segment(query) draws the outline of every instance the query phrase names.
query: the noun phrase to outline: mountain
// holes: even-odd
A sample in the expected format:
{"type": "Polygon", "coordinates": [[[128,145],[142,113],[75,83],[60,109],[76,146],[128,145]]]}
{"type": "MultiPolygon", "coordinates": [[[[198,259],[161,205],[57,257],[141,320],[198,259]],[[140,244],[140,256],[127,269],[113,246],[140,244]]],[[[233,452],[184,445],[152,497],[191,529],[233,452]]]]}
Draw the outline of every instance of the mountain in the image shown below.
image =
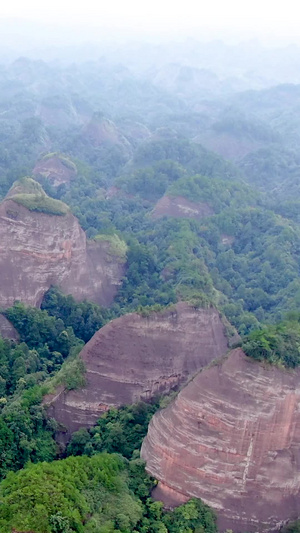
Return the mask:
{"type": "Polygon", "coordinates": [[[79,354],[86,368],[86,383],[83,388],[76,390],[66,390],[62,388],[45,401],[51,405],[47,413],[71,432],[83,426],[91,426],[109,407],[130,404],[141,399],[149,400],[159,395],[167,393],[188,381],[198,370],[226,352],[228,345],[228,340],[225,334],[225,327],[218,312],[214,308],[198,309],[187,303],[181,302],[161,312],[151,312],[145,316],[135,313],[129,314],[112,321],[97,332],[79,354]]]}
{"type": "Polygon", "coordinates": [[[218,512],[219,528],[222,532],[227,528],[241,532],[278,530],[284,521],[297,518],[300,511],[299,445],[300,423],[299,409],[300,399],[299,370],[288,370],[260,363],[245,355],[241,349],[236,349],[216,364],[208,366],[193,379],[167,408],[156,413],[150,423],[148,434],[142,445],[141,455],[147,464],[147,471],[160,481],[154,495],[169,505],[179,504],[192,497],[199,497],[218,512]]]}
{"type": "Polygon", "coordinates": [[[58,186],[64,183],[69,184],[71,180],[75,177],[77,173],[77,169],[75,164],[68,158],[60,154],[54,153],[49,153],[38,161],[35,166],[32,172],[33,176],[38,179],[39,177],[46,178],[53,186],[58,186]]]}
{"type": "Polygon", "coordinates": [[[77,220],[63,202],[53,199],[46,195],[40,185],[29,177],[15,183],[0,206],[0,225],[1,245],[0,266],[2,275],[0,285],[0,306],[6,308],[12,305],[16,299],[30,305],[39,306],[46,291],[53,285],[57,285],[65,292],[72,295],[78,300],[88,299],[106,305],[111,303],[119,285],[124,271],[124,260],[112,251],[109,239],[88,242],[77,220]]]}

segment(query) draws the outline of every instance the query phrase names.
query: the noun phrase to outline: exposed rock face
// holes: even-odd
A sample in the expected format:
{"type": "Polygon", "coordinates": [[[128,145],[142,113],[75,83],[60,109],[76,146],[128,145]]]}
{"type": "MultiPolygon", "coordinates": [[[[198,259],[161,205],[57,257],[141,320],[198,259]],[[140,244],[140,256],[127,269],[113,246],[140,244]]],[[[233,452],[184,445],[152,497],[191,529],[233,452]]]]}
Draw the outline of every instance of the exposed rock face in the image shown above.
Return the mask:
{"type": "Polygon", "coordinates": [[[12,324],[8,321],[4,315],[0,314],[0,335],[4,338],[6,338],[10,340],[18,341],[19,339],[19,335],[17,331],[12,324]]]}
{"type": "Polygon", "coordinates": [[[152,212],[152,217],[156,219],[160,217],[167,216],[186,218],[191,218],[200,219],[214,214],[213,209],[209,205],[205,203],[193,202],[185,198],[180,196],[172,197],[165,195],[158,201],[152,212]]]}
{"type": "Polygon", "coordinates": [[[72,295],[78,300],[88,299],[107,306],[112,302],[124,272],[124,266],[111,253],[109,243],[105,241],[87,243],[86,237],[76,218],[69,212],[63,216],[48,214],[29,210],[25,207],[16,203],[12,196],[3,201],[0,205],[0,267],[1,271],[0,288],[0,307],[6,308],[12,305],[16,299],[30,305],[39,306],[45,292],[53,285],[57,285],[65,292],[72,295]]]}
{"type": "Polygon", "coordinates": [[[48,179],[54,186],[58,186],[64,183],[68,183],[75,177],[77,173],[76,166],[72,164],[72,162],[69,163],[67,159],[63,158],[58,155],[53,155],[52,157],[44,158],[37,162],[33,170],[33,175],[37,177],[42,176],[48,179]]]}
{"type": "Polygon", "coordinates": [[[200,135],[195,138],[193,142],[199,142],[206,148],[221,155],[223,157],[230,160],[238,160],[248,154],[257,150],[263,146],[261,142],[244,138],[244,139],[229,133],[218,133],[212,130],[212,133],[207,135],[200,135]]]}
{"type": "Polygon", "coordinates": [[[235,239],[234,236],[233,236],[226,234],[221,234],[221,243],[226,246],[230,246],[234,243],[235,239]]]}
{"type": "Polygon", "coordinates": [[[101,115],[95,114],[90,121],[84,128],[82,132],[82,136],[86,139],[95,147],[99,147],[103,145],[116,145],[124,149],[125,152],[131,152],[131,147],[129,142],[122,134],[117,127],[111,120],[107,119],[101,115]]]}
{"type": "Polygon", "coordinates": [[[97,332],[80,353],[86,367],[86,385],[82,390],[66,391],[58,391],[48,412],[72,432],[80,427],[92,425],[108,407],[132,403],[142,399],[150,399],[158,394],[166,393],[184,383],[200,369],[214,359],[227,351],[227,340],[224,326],[217,311],[213,309],[196,309],[183,302],[161,313],[154,313],[147,317],[143,317],[135,313],[129,314],[112,321],[97,332]]]}
{"type": "Polygon", "coordinates": [[[236,349],[220,364],[204,369],[182,390],[174,402],[154,416],[150,424],[148,434],[143,443],[141,454],[147,463],[147,470],[160,481],[157,496],[169,505],[181,503],[185,498],[200,497],[218,512],[220,532],[229,527],[236,532],[272,530],[278,528],[281,521],[298,517],[300,512],[300,371],[287,371],[264,366],[246,357],[241,349],[236,349]]]}

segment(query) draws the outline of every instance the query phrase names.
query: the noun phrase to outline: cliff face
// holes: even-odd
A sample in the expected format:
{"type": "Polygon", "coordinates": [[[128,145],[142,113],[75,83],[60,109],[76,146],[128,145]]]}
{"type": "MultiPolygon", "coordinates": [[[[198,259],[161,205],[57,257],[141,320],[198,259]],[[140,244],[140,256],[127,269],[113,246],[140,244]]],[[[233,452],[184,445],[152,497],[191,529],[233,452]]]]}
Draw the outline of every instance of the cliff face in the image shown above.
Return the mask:
{"type": "Polygon", "coordinates": [[[213,209],[209,205],[205,203],[193,202],[185,198],[180,196],[172,197],[165,195],[158,201],[153,210],[152,214],[152,218],[156,219],[164,216],[168,216],[184,218],[191,218],[200,219],[214,214],[213,209]]]}
{"type": "Polygon", "coordinates": [[[14,201],[12,196],[3,201],[0,206],[0,267],[1,271],[0,288],[0,307],[6,308],[12,305],[16,299],[30,305],[37,306],[41,303],[44,293],[53,285],[57,285],[65,292],[73,295],[77,300],[88,299],[106,306],[111,303],[119,285],[125,267],[110,254],[110,246],[108,242],[87,243],[86,237],[77,220],[70,212],[62,216],[32,211],[14,201]]]}
{"type": "Polygon", "coordinates": [[[95,114],[89,122],[84,128],[82,132],[82,136],[87,140],[95,147],[99,147],[103,145],[116,145],[122,148],[127,152],[131,152],[131,147],[129,142],[122,134],[115,124],[110,120],[102,116],[95,114]]]}
{"type": "Polygon", "coordinates": [[[147,471],[161,481],[155,495],[169,505],[178,504],[190,497],[200,497],[218,512],[220,532],[229,527],[236,532],[273,530],[279,527],[280,522],[298,517],[300,512],[300,371],[287,371],[264,366],[246,357],[241,349],[236,349],[219,365],[203,369],[180,393],[174,402],[154,416],[149,426],[148,434],[143,443],[141,454],[147,465],[147,471]]]}
{"type": "Polygon", "coordinates": [[[34,176],[41,176],[47,178],[54,186],[58,186],[64,183],[69,183],[75,177],[77,173],[76,166],[71,162],[69,163],[67,159],[59,156],[60,155],[54,155],[51,157],[44,158],[37,162],[32,172],[34,176]]]}
{"type": "Polygon", "coordinates": [[[213,309],[196,309],[182,302],[162,313],[154,313],[147,317],[143,317],[138,314],[129,314],[112,321],[96,333],[80,353],[86,367],[86,385],[82,390],[66,391],[58,391],[55,397],[50,399],[51,405],[48,412],[72,432],[80,427],[92,425],[108,407],[132,403],[142,399],[150,399],[156,395],[167,392],[185,382],[200,369],[214,359],[227,351],[227,341],[224,330],[224,326],[217,311],[213,309]]]}
{"type": "Polygon", "coordinates": [[[4,315],[0,314],[0,335],[4,338],[6,338],[10,340],[17,341],[19,340],[19,335],[17,331],[12,324],[8,321],[4,315]]]}

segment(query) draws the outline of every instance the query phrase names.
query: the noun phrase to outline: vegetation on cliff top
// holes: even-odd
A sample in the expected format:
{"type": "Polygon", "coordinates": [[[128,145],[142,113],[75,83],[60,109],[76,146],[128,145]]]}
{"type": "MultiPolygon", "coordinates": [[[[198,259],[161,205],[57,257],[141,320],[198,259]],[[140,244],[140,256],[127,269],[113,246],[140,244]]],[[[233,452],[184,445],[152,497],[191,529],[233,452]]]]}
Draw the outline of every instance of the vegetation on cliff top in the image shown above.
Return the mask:
{"type": "Polygon", "coordinates": [[[65,166],[72,171],[76,173],[77,172],[77,168],[75,163],[67,156],[58,152],[53,152],[45,155],[42,158],[43,161],[46,161],[53,158],[57,157],[62,163],[65,166]]]}
{"type": "Polygon", "coordinates": [[[31,211],[35,211],[51,215],[57,215],[61,216],[65,215],[69,212],[69,208],[62,202],[58,200],[53,199],[45,195],[39,195],[27,194],[16,194],[10,199],[31,211]]]}
{"type": "Polygon", "coordinates": [[[191,177],[184,177],[179,179],[175,182],[167,189],[166,194],[170,196],[182,196],[194,202],[203,202],[208,204],[217,213],[229,207],[234,208],[239,208],[248,206],[252,203],[253,206],[257,204],[259,200],[259,194],[242,182],[217,179],[212,179],[206,176],[196,175],[191,177]]]}
{"type": "Polygon", "coordinates": [[[98,234],[92,239],[97,242],[102,241],[110,243],[110,252],[112,256],[122,263],[126,262],[127,256],[128,247],[125,241],[120,238],[117,234],[98,234]]]}
{"type": "Polygon", "coordinates": [[[291,319],[287,321],[274,325],[265,326],[258,330],[252,331],[244,340],[242,347],[246,354],[260,361],[264,361],[279,366],[294,368],[300,365],[300,318],[299,314],[292,314],[291,319]]]}
{"type": "Polygon", "coordinates": [[[40,184],[39,184],[30,178],[24,178],[16,182],[15,182],[8,197],[8,198],[32,211],[40,212],[52,215],[58,215],[62,216],[67,214],[69,211],[69,207],[62,201],[49,197],[44,191],[40,184]]]}

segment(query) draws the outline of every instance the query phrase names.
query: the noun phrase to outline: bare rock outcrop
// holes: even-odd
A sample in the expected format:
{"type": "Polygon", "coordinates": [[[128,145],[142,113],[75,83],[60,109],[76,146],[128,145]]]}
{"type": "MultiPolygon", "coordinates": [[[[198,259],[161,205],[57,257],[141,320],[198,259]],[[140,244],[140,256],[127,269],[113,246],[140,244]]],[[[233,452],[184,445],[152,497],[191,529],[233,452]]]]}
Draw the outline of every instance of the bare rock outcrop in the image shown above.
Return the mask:
{"type": "Polygon", "coordinates": [[[92,146],[96,147],[107,146],[118,146],[123,149],[125,153],[131,153],[131,146],[128,140],[121,132],[117,127],[114,122],[106,118],[100,113],[95,113],[91,119],[82,130],[81,134],[84,139],[90,142],[92,146]]]}
{"type": "Polygon", "coordinates": [[[216,309],[197,309],[186,303],[182,302],[164,311],[144,316],[134,313],[115,319],[98,331],[83,349],[80,355],[86,366],[86,386],[79,390],[66,391],[62,389],[53,397],[47,400],[51,404],[48,413],[66,427],[71,432],[81,427],[93,425],[101,414],[110,407],[133,403],[141,399],[148,400],[159,394],[166,393],[186,382],[201,368],[227,351],[227,340],[223,323],[216,309]]]}
{"type": "Polygon", "coordinates": [[[43,177],[47,179],[50,183],[56,187],[64,183],[69,183],[75,177],[77,173],[77,169],[75,164],[70,160],[66,157],[59,154],[49,154],[37,162],[32,172],[36,178],[43,177]]]}
{"type": "Polygon", "coordinates": [[[110,243],[106,241],[88,243],[84,232],[81,228],[78,221],[70,212],[65,204],[53,200],[46,196],[39,184],[30,179],[16,183],[0,206],[0,267],[1,271],[0,288],[0,307],[6,308],[12,305],[16,299],[30,305],[39,306],[44,295],[51,285],[57,285],[65,292],[72,295],[78,300],[88,299],[100,304],[108,305],[112,302],[124,272],[124,264],[112,253],[110,243]]]}
{"type": "Polygon", "coordinates": [[[152,218],[156,219],[165,216],[200,219],[214,214],[213,210],[208,204],[204,203],[197,202],[193,202],[181,196],[172,197],[172,196],[165,195],[158,201],[154,208],[152,212],[152,218]]]}
{"type": "Polygon", "coordinates": [[[191,497],[201,498],[217,511],[219,518],[219,530],[231,529],[235,532],[276,531],[285,520],[298,518],[300,510],[300,370],[289,371],[261,364],[247,357],[240,349],[236,349],[216,365],[206,368],[193,379],[167,408],[156,413],[149,425],[148,433],[143,443],[141,454],[147,465],[148,472],[160,481],[155,497],[164,500],[167,505],[176,505],[191,497]]]}
{"type": "Polygon", "coordinates": [[[0,314],[0,335],[4,338],[15,341],[19,341],[19,335],[17,331],[14,327],[9,321],[3,314],[0,314]]]}

